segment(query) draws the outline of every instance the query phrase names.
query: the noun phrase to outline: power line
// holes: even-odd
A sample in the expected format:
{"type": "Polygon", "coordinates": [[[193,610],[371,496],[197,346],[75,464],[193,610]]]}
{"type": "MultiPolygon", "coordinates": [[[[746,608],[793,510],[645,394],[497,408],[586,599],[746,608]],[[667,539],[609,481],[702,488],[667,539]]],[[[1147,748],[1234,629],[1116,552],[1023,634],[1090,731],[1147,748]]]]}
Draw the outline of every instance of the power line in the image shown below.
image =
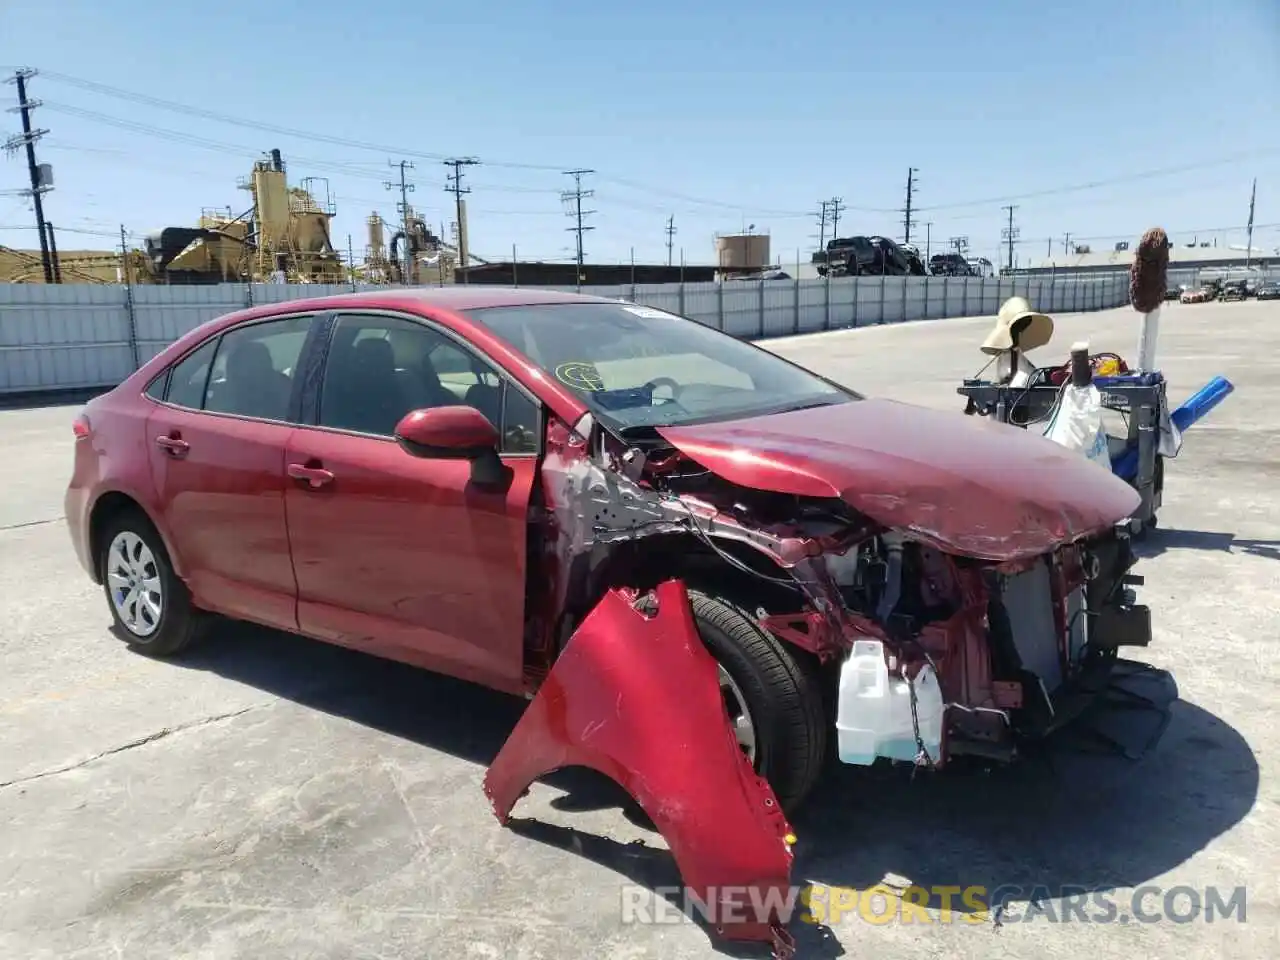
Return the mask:
{"type": "MultiPolygon", "coordinates": [[[[462,183],[463,175],[462,171],[464,167],[478,165],[480,161],[473,157],[456,157],[442,161],[445,165],[453,168],[453,173],[446,176],[445,192],[454,193],[457,228],[458,232],[457,240],[458,258],[459,266],[465,270],[468,265],[468,240],[466,219],[464,214],[463,195],[471,192],[470,188],[463,188],[462,183]]],[[[463,272],[463,284],[468,282],[467,273],[463,272]]]]}
{"type": "Polygon", "coordinates": [[[38,231],[45,284],[55,284],[55,271],[43,208],[42,195],[52,189],[52,184],[46,181],[45,171],[50,168],[38,166],[35,151],[35,143],[47,134],[47,130],[33,128],[31,122],[31,111],[40,105],[39,101],[28,100],[25,81],[36,75],[36,71],[29,69],[18,69],[10,80],[17,85],[18,108],[10,108],[9,112],[17,112],[21,114],[22,133],[7,140],[4,145],[6,152],[12,154],[20,148],[25,148],[30,185],[30,189],[21,193],[33,201],[36,225],[38,231]]]}
{"type": "MultiPolygon", "coordinates": [[[[913,200],[913,213],[991,205],[999,202],[1084,191],[1111,185],[1166,176],[1233,163],[1277,152],[1262,151],[1233,155],[1211,161],[1147,171],[1117,177],[1008,196],[916,207],[913,200]]],[[[47,100],[42,101],[42,108],[75,116],[145,135],[250,159],[257,159],[262,153],[260,148],[242,146],[47,100]]],[[[694,205],[720,208],[740,212],[748,209],[744,204],[693,196],[622,178],[601,176],[600,180],[659,196],[673,197],[694,205]]],[[[320,169],[327,169],[357,178],[382,179],[365,161],[335,161],[293,154],[294,161],[320,169]]],[[[812,213],[793,210],[753,208],[751,212],[776,219],[809,219],[812,213]]],[[[479,186],[487,190],[531,193],[560,192],[554,188],[545,188],[484,184],[479,186]]],[[[306,138],[328,143],[355,144],[361,149],[373,149],[376,145],[308,133],[306,138]]],[[[486,162],[487,166],[540,170],[552,169],[542,165],[486,162]]],[[[846,206],[846,210],[874,213],[898,212],[889,208],[846,206]]],[[[440,159],[440,155],[395,149],[398,154],[440,159]]],[[[202,115],[204,111],[178,104],[182,113],[202,115]]],[[[611,198],[611,203],[641,207],[633,201],[611,198]]],[[[268,125],[242,123],[234,117],[225,120],[261,128],[268,125]]],[[[303,132],[277,128],[290,136],[303,132]]],[[[54,75],[45,72],[40,75],[46,80],[54,75]]]]}
{"type": "Polygon", "coordinates": [[[904,244],[910,244],[911,238],[911,230],[914,225],[912,218],[912,207],[914,190],[917,183],[915,175],[919,168],[909,167],[906,185],[906,194],[904,212],[904,244]]]}
{"type": "Polygon", "coordinates": [[[573,190],[562,193],[562,199],[570,204],[569,215],[575,219],[575,225],[567,229],[576,234],[576,258],[578,283],[582,284],[583,276],[584,247],[583,242],[584,232],[595,228],[584,224],[584,218],[596,212],[591,210],[583,211],[582,201],[594,195],[594,191],[582,189],[582,177],[596,172],[589,169],[573,169],[562,173],[574,178],[575,186],[573,190]]]}
{"type": "MultiPolygon", "coordinates": [[[[60,73],[48,71],[44,74],[48,79],[106,96],[142,104],[188,116],[194,116],[226,124],[295,138],[384,154],[391,153],[425,160],[444,161],[450,159],[447,155],[411,150],[400,147],[341,137],[251,120],[116,87],[60,73]]],[[[489,166],[552,172],[559,170],[558,166],[500,161],[488,161],[489,166]]]]}
{"type": "Polygon", "coordinates": [[[665,228],[667,255],[667,264],[670,268],[673,264],[674,237],[677,232],[677,229],[674,224],[674,217],[673,215],[668,218],[665,228]]]}

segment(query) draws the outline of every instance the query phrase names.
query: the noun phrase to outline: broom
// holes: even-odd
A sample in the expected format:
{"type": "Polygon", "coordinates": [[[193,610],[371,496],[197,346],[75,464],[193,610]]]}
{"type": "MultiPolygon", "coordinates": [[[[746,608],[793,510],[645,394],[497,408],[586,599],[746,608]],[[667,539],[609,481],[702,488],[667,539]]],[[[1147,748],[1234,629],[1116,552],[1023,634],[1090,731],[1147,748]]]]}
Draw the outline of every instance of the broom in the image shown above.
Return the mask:
{"type": "Polygon", "coordinates": [[[1142,316],[1136,370],[1149,373],[1155,368],[1156,343],[1158,336],[1160,311],[1167,289],[1167,273],[1169,258],[1169,239],[1164,228],[1155,227],[1146,231],[1139,243],[1130,271],[1130,297],[1132,306],[1142,316]]]}

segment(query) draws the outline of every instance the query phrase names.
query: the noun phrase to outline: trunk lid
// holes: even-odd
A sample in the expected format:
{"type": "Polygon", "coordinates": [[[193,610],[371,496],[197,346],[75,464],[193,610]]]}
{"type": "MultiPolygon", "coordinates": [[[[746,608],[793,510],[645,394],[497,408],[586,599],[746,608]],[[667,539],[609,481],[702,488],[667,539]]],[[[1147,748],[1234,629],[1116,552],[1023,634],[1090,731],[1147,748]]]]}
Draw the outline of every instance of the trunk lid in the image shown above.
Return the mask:
{"type": "Polygon", "coordinates": [[[1141,502],[1136,490],[1101,467],[1030,431],[977,418],[882,399],[869,399],[810,409],[708,424],[659,428],[663,438],[693,460],[732,483],[757,489],[803,496],[839,498],[880,524],[903,531],[948,553],[1003,562],[1042,554],[1060,545],[1101,532],[1130,515],[1141,502]]]}

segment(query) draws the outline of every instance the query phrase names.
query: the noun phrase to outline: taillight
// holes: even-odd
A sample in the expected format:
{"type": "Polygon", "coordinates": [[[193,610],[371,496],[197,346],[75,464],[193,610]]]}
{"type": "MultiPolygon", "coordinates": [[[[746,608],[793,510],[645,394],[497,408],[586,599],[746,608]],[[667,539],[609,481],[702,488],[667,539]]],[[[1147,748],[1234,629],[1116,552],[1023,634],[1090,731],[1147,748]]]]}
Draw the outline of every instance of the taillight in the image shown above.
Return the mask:
{"type": "Polygon", "coordinates": [[[80,413],[73,422],[73,432],[76,442],[87,439],[90,435],[90,423],[86,415],[80,413]]]}

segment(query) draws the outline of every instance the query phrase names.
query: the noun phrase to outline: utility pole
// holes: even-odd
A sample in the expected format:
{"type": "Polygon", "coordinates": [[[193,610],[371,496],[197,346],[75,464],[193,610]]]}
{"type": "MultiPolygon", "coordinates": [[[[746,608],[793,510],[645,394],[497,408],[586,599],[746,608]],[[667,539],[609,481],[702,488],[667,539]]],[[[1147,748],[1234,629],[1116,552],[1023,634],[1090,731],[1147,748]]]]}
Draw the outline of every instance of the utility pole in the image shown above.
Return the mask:
{"type": "Polygon", "coordinates": [[[820,251],[825,250],[826,236],[826,226],[829,202],[825,200],[820,201],[819,222],[819,228],[818,247],[820,251]]]}
{"type": "Polygon", "coordinates": [[[471,192],[469,188],[462,187],[463,167],[476,165],[480,162],[474,157],[456,157],[443,161],[445,165],[453,168],[454,172],[446,177],[445,191],[454,194],[458,236],[458,266],[464,268],[463,283],[468,283],[468,278],[465,270],[469,262],[469,252],[468,233],[464,206],[463,195],[471,192]]]}
{"type": "Polygon", "coordinates": [[[595,228],[584,224],[584,217],[592,215],[595,211],[583,210],[582,201],[594,196],[594,191],[582,189],[582,177],[596,172],[589,169],[575,169],[567,171],[563,175],[574,177],[575,186],[573,190],[562,192],[562,199],[570,206],[566,213],[575,220],[575,225],[567,229],[576,234],[576,259],[578,284],[582,284],[583,274],[584,250],[583,240],[585,232],[595,228]]]}
{"type": "Polygon", "coordinates": [[[44,129],[33,129],[31,122],[31,111],[40,105],[40,101],[28,100],[25,81],[36,75],[36,70],[25,68],[16,71],[10,81],[17,84],[18,106],[7,111],[21,113],[22,134],[12,137],[5,142],[5,151],[12,154],[20,147],[25,147],[30,185],[30,189],[21,193],[32,198],[39,239],[45,284],[53,284],[56,280],[47,236],[42,197],[44,193],[52,189],[52,184],[47,181],[48,166],[41,167],[36,160],[35,143],[49,132],[44,129]]]}
{"type": "Polygon", "coordinates": [[[1069,255],[1071,251],[1070,242],[1071,238],[1071,234],[1069,232],[1064,234],[1064,254],[1069,255]]]}
{"type": "Polygon", "coordinates": [[[911,230],[914,225],[912,218],[913,200],[914,190],[917,183],[915,175],[919,168],[909,167],[906,188],[906,198],[904,212],[904,243],[909,244],[911,239],[911,230]]]}
{"type": "Polygon", "coordinates": [[[399,169],[399,182],[384,181],[384,188],[390,190],[399,189],[401,198],[396,210],[400,214],[401,226],[405,247],[403,257],[402,282],[407,285],[414,284],[413,256],[409,228],[410,208],[406,196],[415,189],[414,184],[407,182],[406,171],[415,167],[411,161],[394,161],[388,160],[389,167],[399,169]]]}
{"type": "Polygon", "coordinates": [[[53,226],[51,222],[45,221],[45,227],[54,277],[54,284],[62,284],[62,280],[61,269],[58,255],[53,226]]]}
{"type": "Polygon", "coordinates": [[[1014,213],[1019,205],[1010,205],[1003,208],[1008,214],[1008,226],[1002,230],[1002,239],[1007,241],[1008,256],[1007,263],[1007,271],[1011,273],[1014,265],[1014,246],[1019,233],[1018,229],[1014,224],[1014,213]]]}
{"type": "Polygon", "coordinates": [[[676,234],[677,230],[674,225],[674,215],[668,217],[668,220],[665,228],[666,242],[668,257],[667,267],[673,266],[674,235],[676,234]]]}
{"type": "Polygon", "coordinates": [[[838,226],[841,214],[845,208],[841,197],[834,197],[829,202],[829,207],[832,224],[832,239],[838,238],[838,226]]]}
{"type": "Polygon", "coordinates": [[[1251,266],[1252,242],[1256,195],[1256,177],[1252,185],[1247,230],[1246,257],[1246,269],[1251,266]]]}
{"type": "Polygon", "coordinates": [[[930,258],[931,250],[931,232],[932,222],[925,222],[926,232],[926,251],[925,255],[926,265],[930,258]]]}

